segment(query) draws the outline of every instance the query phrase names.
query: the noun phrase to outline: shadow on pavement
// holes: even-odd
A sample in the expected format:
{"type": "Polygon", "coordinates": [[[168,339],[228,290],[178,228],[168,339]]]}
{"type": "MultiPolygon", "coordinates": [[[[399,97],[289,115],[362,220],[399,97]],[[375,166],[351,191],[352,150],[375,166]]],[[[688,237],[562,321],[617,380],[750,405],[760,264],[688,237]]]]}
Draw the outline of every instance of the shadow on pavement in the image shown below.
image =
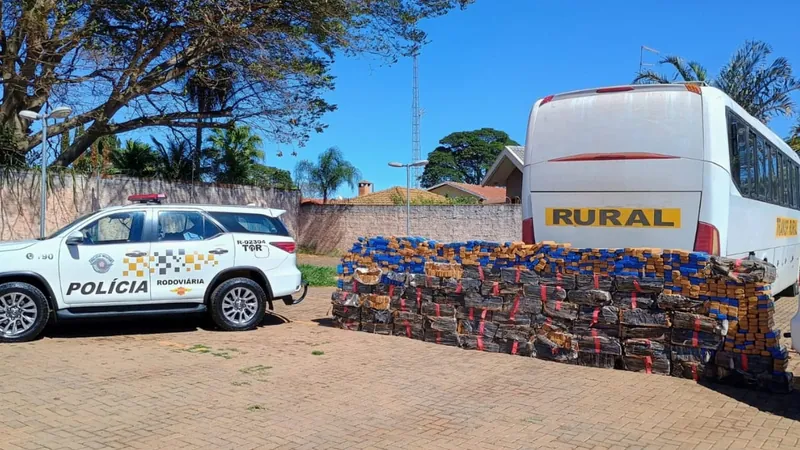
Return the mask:
{"type": "Polygon", "coordinates": [[[753,388],[748,388],[716,382],[703,381],[699,383],[707,388],[726,396],[734,400],[744,403],[761,411],[794,420],[800,420],[800,392],[796,391],[788,393],[774,393],[753,388]]]}
{"type": "Polygon", "coordinates": [[[326,317],[322,318],[312,319],[312,323],[313,322],[317,323],[322,326],[332,327],[334,326],[332,317],[326,317]]]}
{"type": "MultiPolygon", "coordinates": [[[[219,331],[208,316],[201,314],[197,315],[133,318],[95,319],[80,319],[65,321],[49,325],[42,334],[44,338],[71,338],[104,337],[131,335],[144,335],[151,334],[192,332],[200,329],[208,331],[219,331]]],[[[280,325],[290,323],[289,319],[281,315],[268,312],[259,326],[263,327],[280,325]]]]}

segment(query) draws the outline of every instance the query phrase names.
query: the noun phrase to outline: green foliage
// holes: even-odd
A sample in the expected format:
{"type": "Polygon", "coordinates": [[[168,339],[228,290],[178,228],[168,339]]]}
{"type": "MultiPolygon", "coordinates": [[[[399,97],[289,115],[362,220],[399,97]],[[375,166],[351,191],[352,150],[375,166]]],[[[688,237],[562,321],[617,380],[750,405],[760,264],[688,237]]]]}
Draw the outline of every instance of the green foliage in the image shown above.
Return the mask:
{"type": "Polygon", "coordinates": [[[264,157],[264,153],[260,148],[263,142],[258,135],[253,134],[249,126],[238,126],[234,128],[222,130],[218,129],[213,130],[212,134],[208,139],[209,147],[205,150],[208,157],[212,160],[211,171],[215,180],[220,183],[235,184],[254,184],[255,168],[264,157]]]}
{"type": "Polygon", "coordinates": [[[198,170],[193,170],[192,149],[189,141],[172,137],[168,137],[166,144],[165,144],[152,137],[153,147],[153,168],[155,176],[162,179],[172,181],[187,181],[200,180],[203,173],[202,167],[195,168],[198,170]]]}
{"type": "Polygon", "coordinates": [[[341,151],[335,147],[331,147],[319,155],[317,164],[307,160],[300,161],[296,167],[296,176],[305,195],[321,195],[324,203],[343,185],[347,184],[353,189],[361,175],[358,169],[345,159],[341,151]]]}
{"type": "Polygon", "coordinates": [[[791,116],[793,112],[794,102],[790,96],[792,92],[800,88],[800,80],[794,77],[791,65],[785,57],[776,57],[770,61],[772,50],[768,44],[758,41],[746,41],[737,51],[714,79],[708,78],[706,70],[697,62],[685,62],[681,57],[669,56],[658,63],[671,66],[675,73],[672,77],[647,69],[638,74],[633,83],[668,83],[688,81],[705,81],[723,91],[753,116],[765,123],[775,116],[791,116]]]}
{"type": "Polygon", "coordinates": [[[287,170],[280,169],[259,164],[253,168],[253,178],[252,180],[254,185],[263,188],[276,188],[288,190],[296,189],[291,177],[291,173],[287,170]]]}
{"type": "MultiPolygon", "coordinates": [[[[444,197],[443,199],[421,198],[415,198],[412,194],[411,205],[414,206],[434,206],[457,205],[474,205],[479,204],[478,199],[474,197],[444,197]]],[[[405,196],[395,193],[390,196],[390,198],[393,204],[398,206],[406,204],[405,196]]]]}
{"type": "Polygon", "coordinates": [[[796,152],[800,152],[800,119],[798,119],[797,123],[791,130],[791,135],[785,139],[786,143],[796,152]]]}
{"type": "Polygon", "coordinates": [[[5,124],[0,124],[0,167],[7,169],[18,169],[25,168],[27,165],[24,155],[19,152],[18,147],[18,140],[15,135],[13,128],[5,124]]]}
{"type": "Polygon", "coordinates": [[[484,128],[477,130],[452,133],[439,141],[441,145],[428,155],[429,162],[424,171],[420,181],[423,187],[431,187],[446,181],[462,182],[472,184],[480,184],[491,166],[504,147],[510,145],[520,145],[509,137],[507,133],[490,128],[484,128]]]}
{"type": "Polygon", "coordinates": [[[327,126],[321,121],[323,115],[336,109],[323,98],[335,85],[330,70],[335,55],[374,55],[390,63],[417,50],[427,39],[419,25],[426,19],[439,16],[454,8],[466,6],[472,0],[357,0],[313,1],[238,0],[214,1],[182,0],[48,0],[0,2],[2,13],[0,59],[5,62],[0,124],[10,125],[23,140],[21,150],[26,153],[36,146],[36,139],[27,124],[15,119],[22,109],[38,111],[47,103],[60,104],[65,99],[78,99],[74,116],[53,127],[53,136],[86,124],[86,133],[58,156],[56,164],[66,166],[82,155],[97,138],[151,126],[196,129],[214,119],[224,120],[227,125],[246,118],[269,124],[275,138],[283,142],[304,142],[327,126]],[[204,107],[223,90],[228,101],[226,107],[204,107]],[[93,89],[107,90],[114,95],[92,95],[93,89]],[[187,78],[195,85],[186,88],[187,78]]]}
{"type": "Polygon", "coordinates": [[[133,177],[153,177],[157,175],[156,162],[156,155],[152,148],[149,144],[131,139],[127,139],[124,147],[118,149],[110,154],[110,162],[117,172],[123,175],[133,177]]]}
{"type": "Polygon", "coordinates": [[[310,287],[331,287],[337,285],[337,277],[336,268],[301,264],[297,266],[302,275],[304,280],[308,282],[310,287]]]}

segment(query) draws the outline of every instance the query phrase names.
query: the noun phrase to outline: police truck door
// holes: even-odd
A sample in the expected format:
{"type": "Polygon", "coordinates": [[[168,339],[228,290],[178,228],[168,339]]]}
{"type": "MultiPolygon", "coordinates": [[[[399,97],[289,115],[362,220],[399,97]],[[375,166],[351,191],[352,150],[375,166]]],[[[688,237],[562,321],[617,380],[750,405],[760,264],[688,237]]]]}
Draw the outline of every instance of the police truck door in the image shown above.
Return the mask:
{"type": "Polygon", "coordinates": [[[147,269],[147,259],[150,249],[150,244],[145,237],[146,210],[125,209],[112,211],[96,219],[81,229],[84,239],[82,243],[75,245],[66,245],[66,235],[59,246],[59,262],[60,286],[63,297],[68,305],[89,306],[113,303],[142,303],[150,300],[149,273],[147,269]]]}
{"type": "Polygon", "coordinates": [[[152,290],[152,298],[154,302],[202,302],[207,288],[214,277],[223,270],[233,266],[235,250],[233,236],[222,232],[205,214],[195,210],[182,210],[177,209],[158,211],[156,236],[151,248],[150,263],[152,290]]]}

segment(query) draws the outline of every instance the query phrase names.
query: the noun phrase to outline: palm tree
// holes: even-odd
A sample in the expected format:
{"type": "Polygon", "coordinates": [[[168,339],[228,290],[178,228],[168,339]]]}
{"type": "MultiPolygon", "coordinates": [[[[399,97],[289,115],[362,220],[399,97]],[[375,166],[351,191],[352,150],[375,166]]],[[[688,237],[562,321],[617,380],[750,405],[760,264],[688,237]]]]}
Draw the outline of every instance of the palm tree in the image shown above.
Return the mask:
{"type": "Polygon", "coordinates": [[[330,147],[320,155],[316,164],[307,160],[300,161],[296,167],[296,178],[301,181],[300,185],[310,193],[321,195],[324,203],[328,201],[329,197],[334,194],[339,187],[346,183],[353,189],[361,175],[358,169],[345,159],[341,151],[335,147],[330,147]]]}
{"type": "Polygon", "coordinates": [[[768,44],[758,41],[746,41],[714,79],[709,79],[706,70],[696,62],[685,63],[680,57],[670,56],[659,62],[672,66],[676,73],[672,78],[648,69],[642,72],[634,79],[634,83],[668,83],[692,81],[704,81],[723,91],[752,115],[765,123],[777,115],[791,115],[794,103],[790,96],[791,92],[800,88],[800,81],[793,76],[791,65],[786,58],[778,57],[769,62],[772,49],[768,44]]]}
{"type": "Polygon", "coordinates": [[[212,163],[212,171],[216,181],[221,183],[236,184],[254,184],[257,168],[264,156],[264,152],[259,148],[263,140],[257,135],[253,134],[249,126],[238,126],[234,128],[222,130],[215,129],[207,141],[211,146],[205,150],[212,163]]]}
{"type": "Polygon", "coordinates": [[[155,138],[152,138],[153,144],[155,148],[154,163],[154,171],[158,177],[166,180],[179,181],[189,181],[193,180],[194,172],[194,162],[192,156],[192,148],[189,140],[168,137],[166,145],[155,138]]]}
{"type": "MultiPolygon", "coordinates": [[[[233,87],[233,74],[224,68],[215,69],[199,69],[191,72],[188,77],[185,86],[190,102],[196,106],[197,112],[203,114],[223,108],[228,101],[233,87]]],[[[203,127],[196,127],[194,152],[191,159],[194,167],[199,167],[202,150],[203,132],[203,127]]],[[[190,179],[194,180],[194,173],[190,179]]]]}
{"type": "Polygon", "coordinates": [[[133,177],[152,177],[156,175],[155,166],[155,155],[151,146],[146,143],[128,138],[123,148],[119,148],[110,153],[109,157],[112,165],[117,171],[125,175],[133,177]]]}
{"type": "Polygon", "coordinates": [[[715,81],[714,85],[725,92],[735,101],[752,115],[765,123],[771,118],[777,115],[791,116],[794,104],[790,96],[791,92],[800,88],[800,81],[793,76],[791,65],[785,57],[777,57],[770,64],[769,60],[772,50],[768,44],[757,41],[748,41],[736,53],[728,63],[723,67],[715,81]]]}
{"type": "Polygon", "coordinates": [[[705,68],[697,62],[693,61],[686,62],[681,57],[675,56],[668,56],[658,62],[661,64],[666,64],[672,67],[676,73],[670,80],[667,76],[649,69],[642,71],[633,81],[634,84],[669,84],[679,81],[686,82],[699,81],[703,82],[707,81],[707,72],[705,68]]]}
{"type": "Polygon", "coordinates": [[[800,152],[800,120],[799,118],[797,124],[792,128],[790,132],[790,136],[785,139],[785,142],[796,152],[800,152]]]}

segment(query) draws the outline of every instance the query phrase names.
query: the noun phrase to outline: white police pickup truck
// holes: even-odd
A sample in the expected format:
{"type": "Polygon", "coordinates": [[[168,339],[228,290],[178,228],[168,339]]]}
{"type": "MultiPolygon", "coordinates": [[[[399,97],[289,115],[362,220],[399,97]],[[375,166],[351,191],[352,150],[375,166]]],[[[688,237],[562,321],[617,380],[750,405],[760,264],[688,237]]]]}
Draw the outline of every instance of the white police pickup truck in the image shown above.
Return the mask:
{"type": "Polygon", "coordinates": [[[93,318],[209,312],[217,327],[230,331],[254,329],[260,322],[273,301],[280,300],[288,304],[298,304],[305,296],[304,284],[296,264],[295,243],[278,217],[286,211],[258,207],[161,204],[164,194],[148,194],[128,197],[133,204],[100,210],[80,218],[44,239],[0,243],[0,342],[20,342],[35,339],[51,319],[93,318]],[[302,297],[292,298],[303,290],[302,297]]]}

